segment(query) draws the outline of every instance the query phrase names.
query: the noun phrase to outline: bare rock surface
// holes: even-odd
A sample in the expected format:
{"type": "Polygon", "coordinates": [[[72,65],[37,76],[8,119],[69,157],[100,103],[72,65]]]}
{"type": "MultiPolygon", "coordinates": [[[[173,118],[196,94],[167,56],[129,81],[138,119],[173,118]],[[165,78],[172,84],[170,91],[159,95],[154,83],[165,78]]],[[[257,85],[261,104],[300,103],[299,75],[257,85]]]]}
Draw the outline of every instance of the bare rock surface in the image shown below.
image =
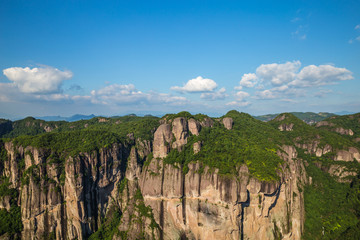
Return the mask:
{"type": "Polygon", "coordinates": [[[175,140],[172,144],[172,148],[176,148],[179,150],[183,149],[181,147],[187,143],[187,139],[189,135],[188,130],[188,123],[186,119],[182,117],[177,117],[179,118],[175,118],[172,123],[172,132],[175,138],[175,140]]]}
{"type": "Polygon", "coordinates": [[[153,150],[153,154],[155,158],[162,158],[166,157],[168,152],[170,151],[170,147],[169,146],[173,136],[171,130],[171,126],[168,124],[163,124],[158,127],[154,134],[153,150]]]}
{"type": "Polygon", "coordinates": [[[200,123],[194,119],[192,118],[188,120],[188,127],[190,132],[194,135],[199,135],[199,134],[201,127],[200,123]]]}
{"type": "Polygon", "coordinates": [[[359,162],[360,162],[360,154],[358,149],[354,147],[351,147],[347,150],[339,150],[336,155],[335,158],[336,161],[351,161],[355,160],[359,162]]]}
{"type": "Polygon", "coordinates": [[[287,124],[284,123],[284,124],[279,125],[278,129],[281,131],[293,131],[293,127],[294,125],[293,123],[287,124]]]}
{"type": "Polygon", "coordinates": [[[233,126],[233,119],[228,117],[225,118],[224,119],[223,117],[222,122],[226,129],[231,130],[233,126]]]}

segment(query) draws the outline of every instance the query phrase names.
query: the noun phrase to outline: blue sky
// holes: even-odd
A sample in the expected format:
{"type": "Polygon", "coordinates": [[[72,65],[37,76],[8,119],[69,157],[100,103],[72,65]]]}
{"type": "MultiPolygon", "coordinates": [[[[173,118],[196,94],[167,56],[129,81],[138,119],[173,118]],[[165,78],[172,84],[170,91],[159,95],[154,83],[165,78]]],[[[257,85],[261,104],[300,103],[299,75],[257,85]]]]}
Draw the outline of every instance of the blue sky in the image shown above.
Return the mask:
{"type": "Polygon", "coordinates": [[[360,106],[360,1],[150,1],[30,1],[2,0],[0,6],[0,117],[11,118],[52,115],[70,116],[74,114],[121,115],[132,113],[147,113],[160,114],[185,110],[194,113],[203,112],[214,116],[223,114],[232,109],[256,115],[289,111],[344,111],[359,112],[360,106]]]}

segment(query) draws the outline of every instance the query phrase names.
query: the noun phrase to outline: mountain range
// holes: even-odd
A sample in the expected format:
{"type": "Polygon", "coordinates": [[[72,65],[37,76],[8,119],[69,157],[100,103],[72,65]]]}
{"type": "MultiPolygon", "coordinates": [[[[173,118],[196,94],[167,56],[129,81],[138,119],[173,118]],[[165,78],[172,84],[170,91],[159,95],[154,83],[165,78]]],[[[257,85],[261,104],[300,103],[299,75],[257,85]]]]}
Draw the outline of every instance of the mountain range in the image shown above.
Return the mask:
{"type": "Polygon", "coordinates": [[[94,117],[87,120],[71,121],[46,121],[30,117],[17,121],[0,119],[0,238],[5,239],[330,239],[360,239],[360,113],[341,116],[325,113],[283,113],[258,120],[250,115],[232,110],[217,119],[203,114],[194,115],[184,112],[157,117],[153,116],[94,117]]]}

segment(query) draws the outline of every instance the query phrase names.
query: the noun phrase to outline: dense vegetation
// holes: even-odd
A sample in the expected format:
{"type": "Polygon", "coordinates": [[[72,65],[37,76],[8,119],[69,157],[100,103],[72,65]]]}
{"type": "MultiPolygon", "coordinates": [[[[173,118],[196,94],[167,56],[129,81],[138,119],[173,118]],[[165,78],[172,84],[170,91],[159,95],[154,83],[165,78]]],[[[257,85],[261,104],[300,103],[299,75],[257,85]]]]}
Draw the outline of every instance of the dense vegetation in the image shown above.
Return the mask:
{"type": "Polygon", "coordinates": [[[19,195],[18,191],[15,189],[10,187],[9,179],[4,177],[0,177],[0,199],[5,197],[10,198],[10,210],[8,211],[5,209],[0,209],[0,236],[5,233],[8,233],[13,240],[17,234],[21,232],[23,227],[21,219],[21,211],[19,206],[17,206],[17,202],[19,195]]]}
{"type": "Polygon", "coordinates": [[[176,148],[172,150],[164,161],[170,164],[177,163],[184,166],[184,171],[187,172],[187,164],[193,161],[198,161],[209,167],[219,169],[219,175],[237,176],[239,167],[245,163],[249,168],[251,174],[258,179],[268,181],[278,180],[278,175],[279,167],[283,162],[276,153],[279,148],[279,144],[286,142],[278,131],[267,124],[253,118],[249,115],[244,113],[240,113],[236,111],[231,111],[223,117],[231,117],[234,121],[233,129],[230,131],[216,120],[212,128],[203,128],[198,136],[191,136],[183,151],[179,152],[176,148]],[[198,141],[202,141],[202,146],[201,151],[197,154],[193,154],[192,145],[198,141]]]}
{"type": "Polygon", "coordinates": [[[71,131],[87,130],[104,131],[114,133],[125,139],[126,134],[133,133],[135,138],[151,139],[152,137],[153,130],[159,125],[158,118],[153,116],[139,117],[132,115],[109,118],[100,117],[96,117],[89,120],[82,120],[74,122],[57,121],[47,122],[29,117],[22,120],[11,122],[7,120],[0,119],[0,137],[5,138],[12,138],[22,136],[36,136],[43,133],[46,133],[46,129],[51,131],[53,133],[60,133],[71,131]]]}
{"type": "MultiPolygon", "coordinates": [[[[332,113],[322,112],[318,113],[310,112],[291,112],[291,114],[308,124],[312,124],[323,120],[329,117],[334,116],[336,115],[332,113]]],[[[277,117],[280,114],[269,114],[265,115],[255,116],[253,117],[255,118],[262,121],[269,121],[277,117]]]]}
{"type": "Polygon", "coordinates": [[[355,177],[351,177],[352,184],[339,182],[329,174],[321,170],[317,165],[327,166],[326,162],[333,161],[326,156],[321,158],[308,155],[299,150],[301,158],[307,161],[308,164],[306,168],[308,176],[312,178],[313,183],[305,186],[304,189],[306,215],[304,239],[360,239],[360,233],[359,229],[360,219],[360,167],[358,163],[353,163],[354,170],[359,174],[355,177]]]}
{"type": "Polygon", "coordinates": [[[335,133],[321,129],[316,128],[313,126],[308,125],[293,115],[289,113],[285,113],[280,115],[276,118],[270,121],[269,124],[273,126],[274,128],[278,129],[280,125],[286,124],[287,125],[293,124],[292,131],[283,131],[283,135],[294,142],[301,144],[311,144],[315,141],[319,141],[319,145],[320,147],[328,144],[334,148],[332,149],[343,149],[354,145],[354,143],[345,137],[335,133]]]}
{"type": "MultiPolygon", "coordinates": [[[[281,114],[269,122],[264,122],[255,119],[248,114],[231,111],[221,118],[213,120],[213,128],[202,127],[199,136],[190,135],[187,143],[181,150],[173,149],[163,161],[167,164],[173,164],[177,167],[181,167],[185,174],[188,170],[188,164],[192,162],[201,162],[203,172],[205,165],[212,170],[218,169],[220,175],[224,177],[237,177],[240,165],[247,165],[252,176],[262,181],[279,181],[280,167],[284,162],[277,154],[282,145],[298,145],[317,143],[319,148],[329,144],[333,151],[320,157],[313,156],[298,148],[298,158],[305,161],[307,175],[312,178],[312,184],[298,187],[304,192],[306,217],[304,239],[360,239],[360,164],[356,161],[348,162],[334,161],[334,154],[339,149],[346,149],[351,146],[360,147],[360,143],[355,141],[360,135],[360,114],[345,116],[333,116],[327,119],[333,126],[315,127],[306,123],[290,113],[281,114]],[[342,179],[329,175],[328,170],[333,165],[344,167],[346,171],[358,173],[355,177],[351,175],[342,179]],[[233,130],[227,130],[221,122],[224,117],[230,117],[234,120],[233,130]],[[353,130],[354,136],[341,135],[333,131],[338,127],[353,130]],[[201,151],[194,155],[193,146],[197,142],[201,142],[201,151]],[[292,127],[291,131],[279,131],[279,126],[284,124],[292,127]]],[[[150,116],[140,117],[129,115],[130,116],[107,118],[100,117],[72,122],[47,122],[29,117],[15,122],[0,119],[0,174],[3,170],[4,162],[7,158],[4,141],[13,141],[14,145],[31,146],[47,150],[49,155],[47,164],[56,163],[61,170],[60,185],[65,181],[64,161],[67,156],[86,152],[90,153],[111,147],[113,143],[133,144],[136,139],[152,140],[154,131],[159,125],[159,118],[150,116]],[[53,130],[49,133],[45,133],[48,128],[53,130]]],[[[17,205],[19,191],[10,187],[9,178],[0,177],[0,197],[9,196],[11,200],[10,212],[4,209],[0,210],[0,235],[6,232],[13,237],[22,230],[20,209],[17,205]]],[[[115,206],[103,220],[98,230],[89,239],[112,239],[115,233],[123,239],[127,239],[127,231],[120,232],[117,227],[121,224],[122,212],[115,206]]],[[[137,217],[136,221],[142,224],[145,218],[151,219],[152,230],[159,227],[155,222],[151,208],[145,205],[140,190],[133,197],[136,214],[130,217],[137,217]]],[[[22,184],[28,184],[30,176],[34,181],[46,183],[50,179],[40,179],[38,166],[31,166],[24,172],[24,158],[18,162],[21,172],[22,184]]],[[[201,114],[193,115],[187,112],[181,112],[177,114],[167,114],[162,118],[169,122],[178,117],[193,118],[201,122],[209,116],[201,114]]],[[[128,183],[126,177],[118,186],[119,192],[123,192],[128,183]]],[[[305,113],[317,121],[321,120],[309,113],[305,113]]],[[[326,118],[327,114],[319,114],[321,118],[326,118]]],[[[152,153],[146,158],[151,161],[152,153]]]]}
{"type": "MultiPolygon", "coordinates": [[[[129,223],[138,226],[137,239],[147,239],[144,232],[141,229],[149,228],[152,233],[152,239],[155,239],[155,229],[159,229],[159,225],[155,221],[151,206],[146,206],[141,192],[138,187],[135,192],[133,197],[127,202],[127,206],[133,206],[133,209],[129,210],[133,213],[130,216],[129,223]],[[149,226],[145,226],[145,219],[151,220],[149,226]]],[[[125,240],[128,239],[128,231],[120,231],[118,228],[121,223],[122,213],[118,206],[113,205],[104,219],[99,229],[89,237],[89,240],[95,240],[99,239],[106,240],[111,240],[115,235],[119,239],[125,240]]],[[[119,182],[118,186],[120,201],[122,201],[123,194],[129,197],[128,178],[123,178],[121,182],[119,182]],[[126,190],[126,193],[123,192],[126,190]]]]}
{"type": "Polygon", "coordinates": [[[350,129],[353,131],[354,135],[342,135],[342,137],[344,137],[350,140],[354,140],[355,138],[359,138],[360,130],[360,113],[357,113],[357,114],[341,116],[334,116],[323,120],[327,122],[332,125],[330,126],[331,125],[317,127],[320,129],[330,131],[334,131],[338,128],[342,128],[346,130],[350,129]]]}

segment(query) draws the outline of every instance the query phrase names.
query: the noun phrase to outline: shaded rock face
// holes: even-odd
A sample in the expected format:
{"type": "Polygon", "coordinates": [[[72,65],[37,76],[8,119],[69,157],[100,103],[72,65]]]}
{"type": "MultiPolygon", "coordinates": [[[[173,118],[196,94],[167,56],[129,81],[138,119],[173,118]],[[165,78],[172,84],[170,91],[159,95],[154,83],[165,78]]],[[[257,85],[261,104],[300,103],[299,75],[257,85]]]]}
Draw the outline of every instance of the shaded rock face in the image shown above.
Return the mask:
{"type": "Polygon", "coordinates": [[[188,122],[189,131],[194,135],[199,135],[199,134],[201,127],[200,123],[198,122],[194,119],[189,119],[188,122]]]}
{"type": "Polygon", "coordinates": [[[275,120],[278,121],[283,121],[286,117],[285,113],[284,115],[283,113],[282,115],[276,118],[275,120]]]}
{"type": "Polygon", "coordinates": [[[175,138],[175,140],[172,144],[172,148],[176,148],[181,151],[181,147],[187,143],[187,139],[189,135],[188,130],[188,123],[186,119],[182,117],[177,117],[179,118],[175,118],[172,123],[172,132],[175,138]]]}
{"type": "Polygon", "coordinates": [[[11,197],[9,196],[0,196],[0,209],[7,209],[5,210],[10,211],[11,203],[10,204],[11,197]]]}
{"type": "Polygon", "coordinates": [[[158,127],[154,134],[153,151],[154,158],[165,158],[170,150],[170,143],[172,139],[173,136],[171,130],[171,126],[168,124],[163,124],[158,127]]]}
{"type": "MultiPolygon", "coordinates": [[[[4,175],[9,178],[12,185],[20,190],[19,204],[21,208],[21,215],[24,228],[22,234],[22,239],[42,239],[44,235],[55,233],[56,239],[83,239],[95,231],[100,226],[100,217],[104,216],[116,194],[116,184],[124,175],[124,170],[128,157],[136,154],[123,144],[115,144],[110,148],[91,153],[85,153],[64,159],[62,164],[54,160],[51,153],[30,147],[24,148],[20,147],[16,148],[9,142],[6,146],[8,153],[8,161],[5,162],[4,175]],[[23,158],[25,162],[25,169],[21,170],[18,164],[23,158]],[[22,184],[19,177],[20,172],[25,180],[22,184]],[[27,174],[21,172],[26,170],[27,174]]],[[[135,172],[140,170],[130,164],[130,168],[135,172]]]]}
{"type": "Polygon", "coordinates": [[[222,123],[223,123],[226,129],[231,130],[233,126],[233,120],[234,119],[227,117],[222,119],[222,123]]]}
{"type": "MultiPolygon", "coordinates": [[[[153,144],[149,141],[136,140],[128,144],[115,144],[109,148],[89,153],[83,153],[58,161],[53,161],[52,153],[43,149],[15,147],[10,143],[5,144],[9,159],[4,164],[4,174],[20,192],[20,204],[24,227],[22,239],[40,239],[45,235],[55,233],[57,239],[85,239],[99,228],[101,221],[111,210],[114,205],[121,210],[122,218],[118,231],[127,231],[127,239],[140,239],[143,232],[148,239],[274,239],[275,226],[285,239],[300,239],[303,230],[304,218],[303,192],[298,191],[298,186],[307,182],[302,161],[296,161],[297,153],[294,147],[284,145],[277,153],[287,164],[283,166],[278,182],[262,182],[250,176],[248,168],[244,165],[238,168],[236,177],[220,176],[217,169],[211,169],[198,163],[188,164],[189,172],[183,172],[183,166],[166,164],[162,160],[170,150],[170,146],[180,149],[186,143],[190,132],[195,135],[200,129],[198,122],[190,122],[183,118],[176,118],[171,125],[164,123],[155,131],[153,144]],[[154,219],[141,215],[137,209],[141,201],[134,197],[140,189],[145,205],[151,207],[154,219]],[[28,171],[28,183],[21,184],[20,178],[24,171],[28,171]],[[152,151],[154,158],[146,165],[141,165],[152,151]],[[118,184],[126,178],[125,190],[119,191],[118,184]],[[24,159],[24,170],[20,169],[20,159],[24,159]],[[155,221],[159,228],[149,228],[155,224],[151,221],[155,221]]],[[[195,154],[201,150],[201,142],[194,142],[193,149],[195,154]]],[[[321,153],[328,151],[325,145],[321,153]]]]}
{"type": "Polygon", "coordinates": [[[303,193],[298,190],[298,185],[306,182],[305,169],[301,162],[292,160],[297,156],[295,148],[288,146],[283,146],[283,152],[277,152],[288,164],[289,168],[284,167],[280,182],[266,183],[249,177],[249,172],[246,166],[241,167],[237,178],[228,178],[218,175],[218,170],[212,171],[206,166],[203,173],[199,174],[199,170],[202,166],[198,163],[188,164],[189,170],[186,174],[182,173],[182,167],[164,164],[159,160],[153,160],[150,164],[142,173],[140,186],[146,204],[152,207],[155,219],[160,224],[162,239],[178,239],[184,237],[191,239],[273,239],[274,222],[281,232],[285,239],[300,239],[303,231],[304,216],[303,193]]]}
{"type": "Polygon", "coordinates": [[[212,119],[208,118],[206,118],[202,121],[200,122],[202,123],[200,123],[202,127],[212,127],[214,123],[212,119]]]}

